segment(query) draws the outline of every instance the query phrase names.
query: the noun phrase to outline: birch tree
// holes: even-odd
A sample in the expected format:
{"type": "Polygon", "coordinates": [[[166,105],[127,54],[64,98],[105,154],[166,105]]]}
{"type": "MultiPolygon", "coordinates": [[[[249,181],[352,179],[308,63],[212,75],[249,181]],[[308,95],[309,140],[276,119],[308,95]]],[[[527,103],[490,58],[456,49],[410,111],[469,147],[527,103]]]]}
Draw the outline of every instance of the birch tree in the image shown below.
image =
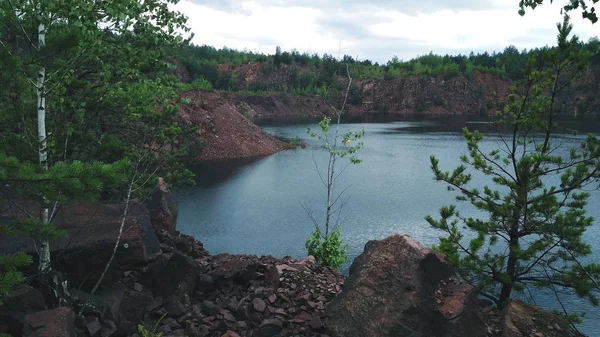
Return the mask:
{"type": "Polygon", "coordinates": [[[317,173],[326,190],[324,222],[320,226],[319,222],[307,208],[303,205],[316,228],[305,243],[308,254],[314,256],[317,262],[322,265],[338,268],[346,261],[346,247],[340,238],[339,219],[342,209],[347,199],[346,193],[349,187],[347,187],[338,192],[338,180],[349,165],[355,165],[360,163],[357,153],[363,144],[360,140],[365,134],[364,130],[357,132],[348,131],[343,133],[340,129],[341,119],[345,110],[352,83],[348,65],[345,65],[348,77],[348,84],[339,110],[332,106],[334,112],[335,124],[332,126],[330,117],[324,117],[319,124],[319,132],[314,132],[309,128],[307,132],[309,136],[316,139],[323,145],[327,152],[327,168],[325,169],[319,167],[316,161],[314,162],[317,173]],[[346,161],[345,165],[340,161],[346,161]]]}
{"type": "Polygon", "coordinates": [[[10,74],[4,90],[0,88],[0,182],[10,185],[10,193],[37,197],[40,204],[40,215],[29,214],[27,221],[16,221],[21,229],[39,239],[39,272],[46,275],[51,269],[49,240],[62,233],[53,230],[51,221],[61,203],[75,200],[105,198],[122,198],[127,188],[126,173],[140,166],[129,164],[145,157],[143,172],[161,173],[171,180],[189,180],[190,174],[175,160],[167,164],[160,157],[164,151],[184,155],[188,149],[181,144],[194,130],[184,130],[176,124],[177,105],[176,78],[168,75],[168,67],[164,60],[164,49],[182,42],[181,33],[188,32],[185,16],[170,9],[178,0],[125,0],[105,1],[83,0],[5,0],[0,3],[0,73],[10,74]]]}

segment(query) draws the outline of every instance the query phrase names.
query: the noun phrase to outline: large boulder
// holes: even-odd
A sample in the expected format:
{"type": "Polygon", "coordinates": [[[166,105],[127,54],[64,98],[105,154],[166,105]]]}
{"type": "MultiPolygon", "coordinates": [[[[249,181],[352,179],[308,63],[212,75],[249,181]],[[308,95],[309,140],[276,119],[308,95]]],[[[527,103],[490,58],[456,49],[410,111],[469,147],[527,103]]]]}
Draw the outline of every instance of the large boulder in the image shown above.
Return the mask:
{"type": "Polygon", "coordinates": [[[551,337],[584,337],[572,328],[566,325],[555,315],[550,312],[541,309],[532,305],[526,304],[518,300],[513,300],[504,308],[504,317],[501,323],[501,337],[526,337],[530,336],[551,337]]]}
{"type": "Polygon", "coordinates": [[[178,212],[178,206],[167,184],[162,177],[158,177],[158,182],[146,204],[150,213],[152,225],[158,231],[163,229],[169,232],[175,232],[178,212]]]}
{"type": "MultiPolygon", "coordinates": [[[[104,204],[95,202],[60,205],[53,220],[59,229],[67,231],[68,237],[51,241],[51,252],[55,269],[60,270],[81,289],[90,290],[99,278],[112,253],[121,226],[124,204],[104,204]]],[[[151,223],[149,213],[144,204],[138,201],[132,201],[124,226],[120,243],[114,260],[103,281],[107,283],[112,283],[118,280],[124,271],[131,270],[142,266],[162,253],[158,239],[151,223]]],[[[0,237],[0,254],[24,251],[37,257],[36,248],[32,239],[24,236],[12,238],[0,237]]],[[[0,222],[16,218],[25,218],[29,214],[39,214],[39,202],[21,199],[15,201],[19,204],[19,208],[13,208],[9,211],[0,204],[0,222]]]]}
{"type": "Polygon", "coordinates": [[[22,284],[14,288],[9,296],[3,299],[3,303],[0,307],[0,325],[4,325],[8,328],[8,332],[14,336],[21,334],[25,318],[26,315],[45,310],[47,309],[42,293],[38,290],[26,284],[22,284]]]}
{"type": "Polygon", "coordinates": [[[165,264],[163,268],[154,268],[148,276],[152,281],[152,288],[154,296],[159,296],[163,298],[174,296],[177,301],[184,301],[191,298],[196,288],[201,269],[199,264],[189,257],[176,251],[165,264]]]}
{"type": "Polygon", "coordinates": [[[26,316],[23,332],[24,337],[75,337],[75,314],[71,309],[64,307],[61,308],[42,311],[26,316]]]}
{"type": "Polygon", "coordinates": [[[118,321],[121,317],[121,304],[125,295],[126,287],[120,283],[115,283],[117,284],[105,285],[97,290],[94,296],[88,293],[75,288],[69,289],[71,304],[70,306],[74,308],[80,308],[85,306],[83,313],[84,316],[93,315],[103,319],[108,319],[118,321]]]}
{"type": "Polygon", "coordinates": [[[350,269],[350,276],[345,282],[341,293],[331,301],[327,308],[327,326],[331,335],[349,337],[354,336],[369,337],[373,336],[416,337],[487,337],[487,328],[485,324],[472,287],[458,280],[455,274],[443,256],[426,248],[408,236],[401,234],[395,234],[380,241],[371,241],[366,244],[364,252],[354,261],[350,269]]]}

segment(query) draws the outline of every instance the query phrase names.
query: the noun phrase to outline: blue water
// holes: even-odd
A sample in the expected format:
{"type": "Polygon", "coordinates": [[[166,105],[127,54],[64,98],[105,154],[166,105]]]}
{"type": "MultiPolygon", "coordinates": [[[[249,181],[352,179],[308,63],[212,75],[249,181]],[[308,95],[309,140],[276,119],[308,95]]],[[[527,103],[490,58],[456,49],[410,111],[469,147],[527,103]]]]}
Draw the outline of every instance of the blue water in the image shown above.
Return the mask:
{"type": "MultiPolygon", "coordinates": [[[[205,165],[197,168],[198,182],[196,187],[180,190],[176,194],[179,205],[178,229],[199,239],[212,254],[221,252],[300,257],[306,255],[304,241],[314,227],[302,204],[319,220],[323,220],[326,191],[316,172],[315,163],[322,169],[326,163],[326,151],[306,135],[306,129],[317,125],[295,125],[291,126],[264,127],[266,131],[279,137],[304,139],[308,145],[306,149],[289,150],[265,158],[205,165]]],[[[341,129],[365,130],[364,146],[359,155],[363,163],[348,168],[339,179],[338,192],[348,187],[348,198],[340,215],[339,222],[342,226],[342,238],[348,245],[349,260],[341,269],[345,273],[353,258],[360,254],[367,240],[381,239],[395,232],[406,232],[427,247],[436,244],[441,233],[431,228],[423,218],[427,215],[437,216],[439,207],[455,203],[464,216],[479,215],[469,204],[455,202],[454,192],[449,192],[443,183],[435,182],[430,168],[429,156],[434,155],[439,159],[441,168],[447,170],[455,168],[459,163],[459,155],[466,153],[466,145],[459,128],[443,126],[434,121],[376,124],[346,124],[341,129]]],[[[569,294],[563,294],[563,304],[570,310],[586,312],[586,318],[581,330],[591,336],[600,336],[600,310],[569,294]]],[[[596,224],[585,233],[585,239],[594,249],[594,260],[600,260],[600,225],[596,224]]],[[[536,304],[546,308],[559,309],[554,294],[535,289],[533,296],[536,304]]],[[[589,215],[600,220],[600,192],[593,192],[587,209],[589,215]]],[[[582,140],[584,136],[562,135],[560,142],[564,144],[558,151],[564,151],[582,140]]],[[[500,138],[492,137],[483,141],[482,147],[491,149],[500,145],[500,138]]],[[[482,186],[487,180],[475,175],[472,184],[482,186]]],[[[483,128],[481,124],[467,124],[471,128],[483,128]]]]}

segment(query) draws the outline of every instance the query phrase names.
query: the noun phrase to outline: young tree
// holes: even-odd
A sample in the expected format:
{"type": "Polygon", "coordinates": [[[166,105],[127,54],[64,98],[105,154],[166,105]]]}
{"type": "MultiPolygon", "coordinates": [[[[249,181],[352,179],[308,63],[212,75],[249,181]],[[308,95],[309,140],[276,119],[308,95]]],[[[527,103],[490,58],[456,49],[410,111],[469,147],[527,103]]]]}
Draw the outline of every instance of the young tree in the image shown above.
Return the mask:
{"type": "Polygon", "coordinates": [[[469,152],[461,157],[463,164],[451,172],[442,172],[437,158],[431,156],[431,165],[436,181],[442,181],[448,184],[449,189],[458,191],[457,200],[470,202],[476,209],[489,215],[486,219],[461,216],[454,205],[440,209],[441,220],[425,217],[431,225],[446,234],[435,249],[445,254],[460,274],[482,293],[502,305],[516,292],[522,292],[530,285],[545,287],[562,287],[572,289],[580,296],[588,298],[592,303],[597,304],[599,265],[581,263],[581,258],[591,254],[591,247],[582,240],[587,228],[593,224],[593,218],[586,216],[585,208],[589,195],[585,188],[596,188],[600,173],[600,141],[591,134],[577,147],[561,154],[561,140],[557,133],[556,115],[560,112],[559,98],[585,68],[588,55],[578,47],[577,37],[569,38],[572,28],[566,15],[563,23],[558,25],[558,47],[540,52],[546,66],[542,69],[535,69],[536,57],[532,52],[522,81],[514,87],[504,110],[499,113],[499,122],[511,127],[510,135],[498,134],[500,147],[486,153],[480,146],[483,134],[463,129],[469,152]],[[486,185],[481,189],[469,186],[472,176],[467,167],[488,178],[496,187],[486,185]],[[465,233],[473,234],[466,243],[465,233]]]}
{"type": "Polygon", "coordinates": [[[315,166],[320,179],[327,191],[325,208],[324,233],[321,229],[319,223],[303,204],[303,206],[309,215],[315,226],[314,231],[305,243],[309,255],[314,256],[317,262],[322,265],[337,268],[346,261],[346,248],[341,239],[338,221],[341,210],[346,201],[344,195],[348,188],[343,189],[340,193],[335,192],[338,179],[350,164],[359,164],[361,160],[356,155],[363,143],[359,141],[364,135],[364,130],[356,133],[349,131],[342,134],[340,130],[341,117],[344,112],[352,83],[348,67],[348,86],[340,109],[334,109],[336,121],[335,131],[331,131],[331,118],[325,116],[319,124],[320,134],[315,133],[309,127],[307,131],[310,136],[319,140],[324,146],[328,153],[327,171],[323,173],[315,161],[315,166]],[[339,168],[339,160],[348,159],[346,166],[339,168]],[[337,215],[337,220],[334,228],[333,217],[337,215]]]}
{"type": "MultiPolygon", "coordinates": [[[[39,271],[44,275],[51,270],[49,239],[61,234],[52,229],[51,219],[63,202],[104,198],[120,198],[127,185],[125,174],[137,168],[154,173],[160,169],[171,180],[188,179],[190,174],[174,161],[165,166],[161,155],[166,152],[179,154],[184,136],[190,134],[176,124],[177,100],[175,78],[167,75],[164,48],[181,42],[179,31],[187,31],[184,15],[169,9],[177,0],[124,1],[56,0],[21,1],[8,0],[0,2],[0,73],[9,72],[7,90],[0,90],[0,182],[10,185],[9,194],[37,198],[40,205],[40,214],[29,214],[26,220],[14,221],[21,229],[39,239],[40,245],[39,271]],[[133,165],[142,157],[143,165],[133,165]]],[[[17,208],[18,202],[9,201],[17,208]]]]}

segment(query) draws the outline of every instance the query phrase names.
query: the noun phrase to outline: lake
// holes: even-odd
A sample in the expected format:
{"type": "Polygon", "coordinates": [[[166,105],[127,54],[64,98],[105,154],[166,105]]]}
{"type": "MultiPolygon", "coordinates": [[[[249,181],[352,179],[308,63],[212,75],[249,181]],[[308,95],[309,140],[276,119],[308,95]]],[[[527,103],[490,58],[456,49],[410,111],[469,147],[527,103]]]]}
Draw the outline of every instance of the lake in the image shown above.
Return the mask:
{"type": "MultiPolygon", "coordinates": [[[[299,137],[307,142],[306,149],[289,150],[264,158],[205,164],[196,168],[197,186],[177,191],[176,196],[179,206],[178,230],[194,235],[210,253],[242,253],[264,255],[301,257],[306,255],[304,242],[314,227],[303,205],[319,220],[324,219],[326,191],[316,172],[315,163],[322,169],[326,163],[326,151],[306,134],[307,127],[318,128],[314,125],[275,126],[263,127],[266,131],[278,137],[289,139],[299,137]]],[[[467,151],[460,127],[465,125],[472,129],[490,129],[486,123],[447,123],[431,120],[374,124],[342,124],[341,130],[365,130],[364,145],[359,154],[363,163],[348,167],[338,182],[338,191],[348,187],[348,199],[343,208],[339,220],[342,227],[342,237],[348,245],[348,262],[341,267],[345,274],[352,260],[361,253],[366,242],[375,239],[381,239],[395,232],[407,233],[427,247],[436,244],[441,233],[431,228],[424,219],[427,214],[438,218],[439,207],[455,203],[463,215],[479,215],[468,203],[455,202],[454,192],[449,192],[444,183],[434,181],[429,162],[430,154],[439,158],[441,169],[450,170],[459,165],[459,156],[467,151]]],[[[562,301],[568,309],[587,313],[581,330],[591,336],[600,336],[600,310],[567,293],[562,301]]],[[[585,240],[594,247],[594,260],[600,260],[600,224],[596,224],[585,233],[585,240]]],[[[545,308],[560,309],[553,294],[537,290],[533,296],[536,303],[545,308]]],[[[589,215],[600,220],[600,192],[593,193],[587,209],[589,215]]],[[[559,138],[565,149],[581,140],[583,136],[564,134],[559,138]]],[[[498,146],[500,138],[492,136],[481,143],[483,148],[491,149],[498,146]]],[[[475,175],[472,183],[482,185],[487,181],[475,175]]]]}

